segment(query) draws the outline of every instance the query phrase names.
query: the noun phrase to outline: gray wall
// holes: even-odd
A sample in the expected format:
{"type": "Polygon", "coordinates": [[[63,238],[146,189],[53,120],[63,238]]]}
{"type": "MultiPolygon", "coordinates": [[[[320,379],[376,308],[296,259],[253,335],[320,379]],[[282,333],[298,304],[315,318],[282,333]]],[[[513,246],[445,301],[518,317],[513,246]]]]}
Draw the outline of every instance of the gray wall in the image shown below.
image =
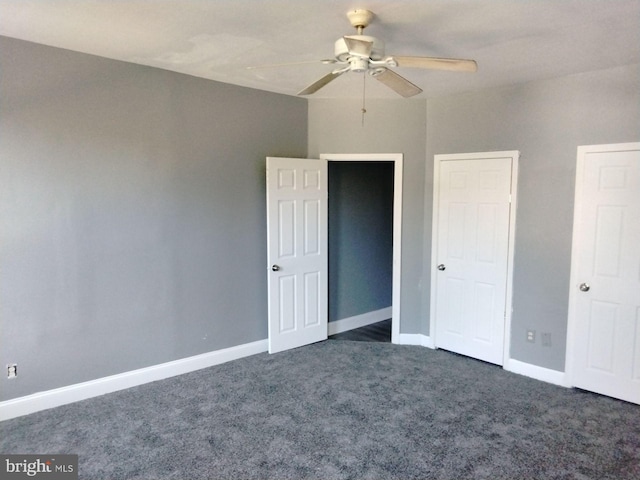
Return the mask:
{"type": "Polygon", "coordinates": [[[392,306],[393,226],[393,190],[394,162],[333,161],[328,163],[329,194],[329,321],[335,321],[392,306]]]}
{"type": "Polygon", "coordinates": [[[309,157],[316,158],[322,153],[404,153],[403,196],[402,261],[400,333],[419,333],[422,329],[422,323],[426,321],[422,298],[423,227],[426,120],[426,100],[367,100],[367,113],[363,127],[361,115],[361,100],[341,100],[311,99],[309,103],[309,157]]]}
{"type": "Polygon", "coordinates": [[[306,156],[307,147],[307,101],[0,37],[1,82],[0,153],[0,364],[18,362],[18,379],[1,381],[0,400],[11,398],[267,338],[265,182],[265,156],[306,156]]]}
{"type": "MultiPolygon", "coordinates": [[[[429,100],[427,107],[427,161],[425,181],[425,225],[425,242],[430,243],[431,208],[434,154],[504,150],[519,150],[521,154],[519,175],[514,272],[511,356],[517,360],[564,372],[568,305],[576,155],[578,145],[639,141],[640,137],[640,69],[635,65],[627,67],[581,74],[516,86],[429,100]],[[552,347],[542,347],[539,332],[551,332],[552,347]],[[529,328],[538,331],[536,343],[526,343],[525,332],[529,328]]],[[[424,266],[431,262],[427,257],[424,266]]]]}

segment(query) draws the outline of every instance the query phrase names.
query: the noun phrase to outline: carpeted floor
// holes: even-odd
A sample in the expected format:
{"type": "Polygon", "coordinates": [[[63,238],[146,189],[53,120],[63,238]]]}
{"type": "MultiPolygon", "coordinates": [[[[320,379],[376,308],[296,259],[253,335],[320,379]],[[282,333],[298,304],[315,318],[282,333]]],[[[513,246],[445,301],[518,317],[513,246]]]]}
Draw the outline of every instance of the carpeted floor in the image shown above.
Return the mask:
{"type": "Polygon", "coordinates": [[[581,391],[562,388],[506,372],[500,368],[442,351],[372,342],[328,341],[274,355],[262,354],[161,381],[0,423],[0,452],[5,453],[78,453],[81,479],[589,479],[640,479],[640,406],[581,391]]]}

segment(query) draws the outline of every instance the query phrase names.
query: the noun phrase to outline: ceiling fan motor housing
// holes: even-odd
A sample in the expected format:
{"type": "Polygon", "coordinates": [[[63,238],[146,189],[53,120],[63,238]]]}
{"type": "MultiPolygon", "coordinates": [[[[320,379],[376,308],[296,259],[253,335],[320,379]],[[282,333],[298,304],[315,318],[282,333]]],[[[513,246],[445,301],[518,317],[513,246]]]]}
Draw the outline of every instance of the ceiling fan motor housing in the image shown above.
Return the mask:
{"type": "MultiPolygon", "coordinates": [[[[373,44],[370,57],[371,60],[380,60],[384,58],[385,45],[383,41],[371,36],[365,35],[352,35],[349,37],[366,42],[370,42],[373,44]]],[[[344,38],[340,38],[335,42],[334,49],[336,59],[340,62],[347,62],[351,56],[344,38]]]]}

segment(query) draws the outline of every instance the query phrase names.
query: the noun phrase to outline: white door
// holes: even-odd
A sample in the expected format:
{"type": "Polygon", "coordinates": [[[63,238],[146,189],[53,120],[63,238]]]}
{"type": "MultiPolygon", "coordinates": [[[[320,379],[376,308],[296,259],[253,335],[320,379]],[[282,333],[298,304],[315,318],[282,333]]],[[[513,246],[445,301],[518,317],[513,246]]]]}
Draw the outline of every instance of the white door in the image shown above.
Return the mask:
{"type": "Polygon", "coordinates": [[[435,347],[441,348],[499,365],[504,364],[506,322],[510,303],[508,299],[510,246],[512,237],[511,193],[515,180],[515,168],[518,152],[493,152],[482,154],[450,155],[435,155],[436,170],[434,194],[434,250],[433,261],[435,289],[433,315],[435,323],[435,347]]]}
{"type": "Polygon", "coordinates": [[[269,352],[274,353],[327,339],[328,267],[327,202],[328,190],[327,160],[279,158],[267,157],[267,163],[268,307],[269,352]]]}
{"type": "Polygon", "coordinates": [[[578,147],[574,222],[570,322],[570,349],[572,382],[574,386],[640,404],[640,143],[578,147]]]}

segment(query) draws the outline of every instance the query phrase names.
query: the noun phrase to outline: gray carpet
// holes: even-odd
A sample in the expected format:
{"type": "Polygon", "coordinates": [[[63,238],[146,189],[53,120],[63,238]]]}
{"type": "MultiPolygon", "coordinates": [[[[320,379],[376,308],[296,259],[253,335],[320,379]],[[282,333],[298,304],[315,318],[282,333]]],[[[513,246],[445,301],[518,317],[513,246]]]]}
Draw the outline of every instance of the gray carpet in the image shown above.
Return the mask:
{"type": "Polygon", "coordinates": [[[78,453],[81,479],[405,479],[640,479],[640,407],[591,393],[561,388],[506,372],[497,367],[445,352],[416,347],[367,342],[329,341],[275,355],[262,354],[169,379],[0,423],[1,453],[78,453]]]}

